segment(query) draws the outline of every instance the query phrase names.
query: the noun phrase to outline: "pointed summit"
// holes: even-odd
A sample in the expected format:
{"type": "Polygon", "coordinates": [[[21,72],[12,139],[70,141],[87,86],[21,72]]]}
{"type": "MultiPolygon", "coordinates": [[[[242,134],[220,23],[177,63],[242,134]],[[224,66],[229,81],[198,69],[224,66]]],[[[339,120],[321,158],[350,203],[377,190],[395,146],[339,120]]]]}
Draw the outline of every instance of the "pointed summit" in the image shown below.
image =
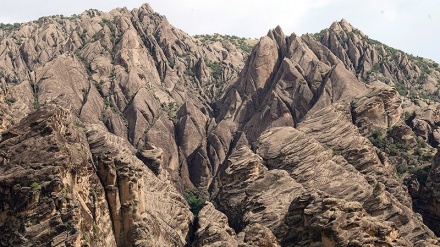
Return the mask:
{"type": "Polygon", "coordinates": [[[145,10],[150,13],[153,13],[154,11],[152,7],[147,3],[144,3],[140,8],[141,10],[145,10]]]}
{"type": "Polygon", "coordinates": [[[269,30],[268,34],[266,35],[270,37],[273,36],[283,36],[283,37],[285,36],[283,31],[282,30],[282,29],[279,25],[274,29],[269,30]]]}
{"type": "Polygon", "coordinates": [[[354,28],[351,24],[344,19],[342,19],[339,23],[339,24],[344,30],[348,31],[352,31],[354,28]]]}
{"type": "Polygon", "coordinates": [[[354,28],[349,22],[344,19],[340,19],[342,20],[338,22],[337,21],[333,22],[331,26],[330,27],[331,30],[338,32],[343,30],[345,31],[352,32],[354,28]]]}

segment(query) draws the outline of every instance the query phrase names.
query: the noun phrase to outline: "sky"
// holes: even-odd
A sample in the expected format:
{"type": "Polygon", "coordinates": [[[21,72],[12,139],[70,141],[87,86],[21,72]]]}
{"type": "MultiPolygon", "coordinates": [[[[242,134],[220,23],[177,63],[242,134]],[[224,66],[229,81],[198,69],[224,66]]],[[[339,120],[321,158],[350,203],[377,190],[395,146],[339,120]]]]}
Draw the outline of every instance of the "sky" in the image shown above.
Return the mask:
{"type": "Polygon", "coordinates": [[[0,15],[0,22],[5,23],[24,22],[37,19],[42,16],[61,14],[68,16],[75,14],[79,14],[85,10],[93,8],[106,12],[118,7],[126,7],[130,10],[139,7],[147,1],[156,12],[166,16],[171,24],[192,35],[219,33],[251,38],[258,38],[267,34],[268,30],[280,26],[286,35],[293,33],[299,34],[310,33],[315,33],[330,26],[332,22],[344,19],[360,30],[371,38],[416,56],[426,57],[440,63],[440,0],[434,0],[268,0],[127,0],[123,1],[109,0],[12,0],[0,0],[1,4],[0,15]]]}

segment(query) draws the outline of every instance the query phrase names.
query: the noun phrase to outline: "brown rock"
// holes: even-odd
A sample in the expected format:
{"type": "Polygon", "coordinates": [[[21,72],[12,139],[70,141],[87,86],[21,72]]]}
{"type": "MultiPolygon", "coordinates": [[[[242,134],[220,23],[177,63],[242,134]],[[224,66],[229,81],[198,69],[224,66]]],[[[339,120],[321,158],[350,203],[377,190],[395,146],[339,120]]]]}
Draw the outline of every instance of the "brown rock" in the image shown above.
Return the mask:
{"type": "Polygon", "coordinates": [[[374,217],[369,216],[365,211],[359,202],[347,201],[330,197],[320,194],[304,194],[292,202],[287,219],[287,223],[291,230],[284,238],[282,242],[283,246],[365,246],[403,246],[412,245],[400,237],[399,232],[393,224],[389,222],[382,222],[374,217]]]}
{"type": "Polygon", "coordinates": [[[440,210],[439,206],[440,198],[439,190],[438,189],[440,185],[439,175],[440,169],[440,155],[438,152],[435,156],[428,176],[426,180],[426,185],[421,190],[419,194],[419,199],[415,201],[415,206],[424,217],[424,223],[430,227],[437,235],[440,234],[440,227],[439,223],[440,217],[440,210]]]}
{"type": "Polygon", "coordinates": [[[281,236],[286,230],[284,223],[284,217],[287,212],[289,203],[303,190],[302,186],[297,183],[289,176],[287,172],[280,170],[269,170],[261,163],[262,159],[251,151],[248,147],[244,146],[239,149],[235,150],[228,160],[228,165],[226,169],[220,177],[219,190],[216,201],[220,209],[226,212],[231,226],[237,231],[241,231],[248,225],[258,223],[270,229],[271,232],[277,236],[281,236]],[[274,202],[273,198],[279,198],[274,202]]]}
{"type": "Polygon", "coordinates": [[[168,181],[161,180],[140,161],[134,155],[134,148],[123,139],[107,132],[97,125],[89,126],[90,130],[87,135],[93,156],[96,163],[98,175],[103,183],[108,201],[116,241],[119,246],[162,246],[173,245],[182,246],[186,244],[190,225],[193,220],[193,216],[189,210],[185,200],[168,181]]]}
{"type": "Polygon", "coordinates": [[[215,209],[212,203],[207,202],[198,215],[198,222],[197,231],[195,234],[195,239],[192,246],[196,247],[207,246],[242,246],[243,242],[238,239],[233,229],[229,227],[228,222],[228,218],[222,213],[215,209]]]}
{"type": "Polygon", "coordinates": [[[362,134],[367,135],[377,129],[385,129],[393,126],[399,121],[402,113],[401,102],[400,97],[396,90],[380,82],[376,82],[371,84],[370,84],[368,93],[356,99],[352,103],[352,111],[354,123],[358,126],[362,134]]]}
{"type": "Polygon", "coordinates": [[[94,172],[96,168],[92,160],[85,135],[80,128],[75,125],[80,121],[68,111],[57,106],[47,105],[27,116],[15,126],[2,134],[1,146],[3,151],[1,159],[0,193],[2,200],[0,228],[2,233],[0,240],[1,245],[7,246],[54,245],[77,245],[99,243],[111,246],[116,246],[115,238],[113,234],[106,196],[99,179],[94,172]]]}
{"type": "Polygon", "coordinates": [[[417,140],[415,135],[412,131],[410,127],[404,124],[395,124],[397,125],[393,126],[389,133],[390,135],[396,142],[401,143],[406,145],[410,148],[414,148],[418,145],[417,140]]]}

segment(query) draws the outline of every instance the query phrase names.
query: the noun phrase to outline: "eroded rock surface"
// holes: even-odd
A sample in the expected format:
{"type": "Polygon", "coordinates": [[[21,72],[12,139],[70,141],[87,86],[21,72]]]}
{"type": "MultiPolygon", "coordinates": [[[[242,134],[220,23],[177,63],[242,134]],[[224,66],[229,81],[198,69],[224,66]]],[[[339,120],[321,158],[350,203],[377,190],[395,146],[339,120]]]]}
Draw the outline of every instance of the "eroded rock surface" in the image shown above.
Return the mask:
{"type": "Polygon", "coordinates": [[[422,189],[417,195],[417,200],[415,200],[415,207],[421,211],[421,213],[424,217],[424,222],[438,235],[440,234],[439,229],[440,231],[439,219],[440,221],[440,210],[439,206],[440,198],[439,192],[440,182],[439,178],[440,166],[439,153],[437,153],[434,158],[433,163],[426,181],[426,185],[422,189]]]}
{"type": "Polygon", "coordinates": [[[61,16],[45,17],[33,22],[0,27],[0,246],[341,246],[440,246],[435,234],[439,234],[438,155],[432,157],[440,141],[438,90],[440,71],[433,61],[413,57],[372,40],[344,20],[315,35],[285,35],[279,26],[257,41],[219,34],[192,37],[171,25],[168,21],[145,4],[135,9],[119,8],[106,13],[91,9],[69,19],[61,16]],[[253,50],[244,44],[255,44],[253,50]]]}
{"type": "Polygon", "coordinates": [[[119,246],[183,246],[187,243],[190,226],[193,220],[193,216],[189,210],[186,201],[168,181],[159,179],[145,164],[135,157],[134,149],[127,141],[108,132],[100,126],[90,126],[87,135],[93,157],[96,165],[97,173],[104,187],[116,240],[119,246]]]}
{"type": "Polygon", "coordinates": [[[80,121],[67,110],[51,105],[47,105],[24,118],[15,126],[2,134],[1,144],[2,148],[0,186],[1,190],[0,227],[1,231],[0,244],[4,246],[42,246],[46,245],[59,246],[77,246],[100,243],[109,246],[116,246],[115,236],[113,235],[111,215],[109,213],[108,203],[104,190],[96,173],[97,168],[92,159],[85,134],[76,124],[80,121]]]}

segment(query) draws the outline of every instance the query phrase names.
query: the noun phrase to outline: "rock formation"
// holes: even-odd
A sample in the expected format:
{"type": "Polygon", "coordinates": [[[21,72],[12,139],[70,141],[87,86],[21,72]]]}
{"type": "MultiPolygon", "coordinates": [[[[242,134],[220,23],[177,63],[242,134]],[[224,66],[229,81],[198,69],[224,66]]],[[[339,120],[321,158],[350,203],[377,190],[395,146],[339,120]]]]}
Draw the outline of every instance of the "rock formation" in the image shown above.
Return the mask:
{"type": "Polygon", "coordinates": [[[2,133],[1,176],[0,180],[2,204],[1,211],[2,219],[0,228],[2,233],[0,244],[4,246],[64,246],[68,245],[77,246],[86,244],[99,243],[111,246],[117,246],[112,230],[112,221],[104,189],[96,172],[97,168],[90,153],[86,137],[81,128],[76,125],[81,121],[68,111],[51,105],[46,105],[22,119],[17,125],[2,133]]]}
{"type": "Polygon", "coordinates": [[[440,141],[440,108],[437,82],[440,78],[440,68],[431,60],[411,56],[373,40],[343,20],[317,34],[285,35],[279,26],[257,41],[226,35],[205,35],[192,37],[168,23],[167,19],[145,5],[130,11],[123,7],[106,13],[93,9],[71,17],[54,16],[16,25],[2,25],[0,29],[0,246],[381,246],[440,246],[439,153],[435,154],[440,141]]]}

